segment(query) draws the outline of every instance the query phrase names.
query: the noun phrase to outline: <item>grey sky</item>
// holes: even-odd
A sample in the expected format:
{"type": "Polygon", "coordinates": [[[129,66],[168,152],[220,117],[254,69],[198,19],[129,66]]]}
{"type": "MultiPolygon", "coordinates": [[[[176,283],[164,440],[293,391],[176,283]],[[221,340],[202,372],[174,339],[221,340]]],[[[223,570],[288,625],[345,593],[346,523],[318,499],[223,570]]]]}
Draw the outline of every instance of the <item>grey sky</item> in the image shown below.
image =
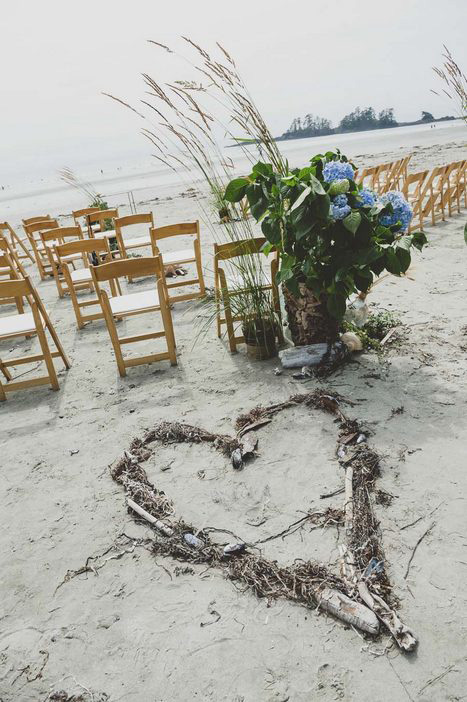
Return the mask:
{"type": "Polygon", "coordinates": [[[161,82],[185,75],[186,68],[144,41],[149,38],[180,47],[177,37],[182,33],[211,48],[218,39],[232,53],[252,94],[275,134],[283,133],[294,117],[310,112],[333,119],[334,124],[355,106],[394,107],[399,120],[417,119],[422,108],[439,115],[454,111],[452,105],[429,92],[438,84],[430,66],[440,63],[443,42],[448,45],[457,60],[466,69],[467,3],[463,0],[342,0],[331,1],[224,0],[163,0],[82,0],[73,3],[62,0],[3,0],[1,14],[2,46],[0,123],[2,139],[0,180],[7,183],[13,175],[51,171],[66,165],[78,170],[85,165],[144,159],[151,149],[138,133],[139,124],[132,114],[100,94],[103,89],[135,102],[144,93],[140,73],[145,71],[161,82]]]}

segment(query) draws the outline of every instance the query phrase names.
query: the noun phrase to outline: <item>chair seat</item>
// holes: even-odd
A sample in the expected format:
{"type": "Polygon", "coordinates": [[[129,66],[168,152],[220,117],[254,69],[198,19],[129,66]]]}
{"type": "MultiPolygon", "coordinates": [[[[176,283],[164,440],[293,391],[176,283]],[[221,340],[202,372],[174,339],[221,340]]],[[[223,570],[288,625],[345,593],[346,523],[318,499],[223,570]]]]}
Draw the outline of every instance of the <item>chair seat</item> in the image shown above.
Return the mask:
{"type": "Polygon", "coordinates": [[[109,299],[111,310],[113,315],[127,314],[159,307],[159,298],[157,293],[154,289],[110,298],[109,299]]]}
{"type": "MultiPolygon", "coordinates": [[[[0,339],[2,339],[20,335],[27,335],[36,333],[36,327],[32,313],[24,313],[4,317],[0,317],[0,339]]],[[[43,325],[44,323],[42,316],[41,318],[43,325]]]]}
{"type": "Polygon", "coordinates": [[[126,239],[123,239],[123,242],[126,248],[129,248],[143,246],[151,246],[151,241],[150,237],[146,236],[141,236],[143,237],[138,237],[126,239]]]}
{"type": "Polygon", "coordinates": [[[102,231],[99,232],[99,236],[107,238],[114,238],[116,237],[116,233],[114,229],[110,230],[102,231]]]}
{"type": "Polygon", "coordinates": [[[73,282],[85,282],[92,281],[92,275],[90,269],[86,268],[80,268],[82,269],[72,270],[71,273],[71,278],[73,282]]]}
{"type": "Polygon", "coordinates": [[[174,252],[166,253],[161,253],[163,264],[167,265],[178,264],[193,262],[196,260],[194,251],[192,248],[187,250],[182,250],[174,252]]]}

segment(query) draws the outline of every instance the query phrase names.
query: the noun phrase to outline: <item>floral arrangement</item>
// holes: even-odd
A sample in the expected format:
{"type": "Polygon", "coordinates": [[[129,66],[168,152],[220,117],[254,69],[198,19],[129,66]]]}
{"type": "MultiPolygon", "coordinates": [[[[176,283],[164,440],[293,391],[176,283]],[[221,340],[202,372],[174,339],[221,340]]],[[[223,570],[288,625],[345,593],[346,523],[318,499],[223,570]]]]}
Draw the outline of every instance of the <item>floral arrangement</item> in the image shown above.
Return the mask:
{"type": "MultiPolygon", "coordinates": [[[[285,174],[274,169],[271,164],[260,162],[254,166],[250,175],[230,182],[225,193],[225,199],[231,202],[238,202],[246,196],[252,214],[261,224],[261,229],[268,242],[264,251],[279,250],[281,262],[277,282],[284,283],[287,311],[295,315],[301,298],[312,296],[321,307],[321,313],[339,321],[344,315],[348,298],[354,293],[365,293],[384,270],[397,276],[403,275],[411,264],[411,247],[421,250],[426,242],[426,236],[421,232],[406,233],[412,216],[411,207],[400,192],[389,192],[380,196],[355,182],[355,166],[338,151],[315,156],[306,168],[289,170],[285,174]]],[[[337,327],[331,323],[330,327],[337,335],[337,327]]],[[[300,322],[303,327],[303,313],[300,322]]]]}

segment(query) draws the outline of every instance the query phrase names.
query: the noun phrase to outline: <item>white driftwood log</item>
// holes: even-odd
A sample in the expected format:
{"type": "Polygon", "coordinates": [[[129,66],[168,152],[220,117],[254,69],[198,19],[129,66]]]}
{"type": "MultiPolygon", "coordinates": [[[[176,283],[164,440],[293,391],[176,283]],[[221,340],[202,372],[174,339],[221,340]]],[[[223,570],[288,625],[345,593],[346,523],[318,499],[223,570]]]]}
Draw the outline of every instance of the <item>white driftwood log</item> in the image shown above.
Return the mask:
{"type": "Polygon", "coordinates": [[[370,634],[375,635],[379,632],[379,622],[377,617],[373,611],[364,605],[349,598],[345,595],[337,590],[326,587],[316,593],[316,597],[319,603],[319,607],[345,622],[356,627],[365,632],[370,634]]]}
{"type": "Polygon", "coordinates": [[[350,536],[352,531],[353,525],[353,467],[349,464],[346,469],[345,478],[345,528],[347,536],[350,536]]]}
{"type": "Polygon", "coordinates": [[[413,633],[400,619],[397,615],[386,603],[382,598],[375,594],[370,592],[365,582],[360,580],[357,587],[361,598],[377,616],[391,633],[400,648],[408,652],[413,651],[417,644],[417,640],[413,633]]]}
{"type": "Polygon", "coordinates": [[[130,498],[127,498],[127,503],[130,508],[143,518],[160,531],[166,536],[172,536],[174,532],[172,528],[163,522],[159,520],[145,510],[130,498]]]}

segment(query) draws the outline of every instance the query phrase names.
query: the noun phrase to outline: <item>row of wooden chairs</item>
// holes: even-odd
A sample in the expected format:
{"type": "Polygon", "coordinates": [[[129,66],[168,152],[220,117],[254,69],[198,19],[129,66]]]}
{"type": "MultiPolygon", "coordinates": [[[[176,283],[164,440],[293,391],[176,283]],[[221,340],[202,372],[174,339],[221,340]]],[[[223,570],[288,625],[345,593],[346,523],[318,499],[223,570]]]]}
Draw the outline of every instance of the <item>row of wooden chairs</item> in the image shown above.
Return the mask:
{"type": "Polygon", "coordinates": [[[404,182],[402,190],[413,210],[413,216],[409,230],[422,229],[428,220],[433,227],[439,221],[445,221],[447,217],[452,217],[455,212],[460,213],[463,200],[463,208],[467,207],[467,160],[454,162],[443,166],[436,167],[430,172],[426,170],[408,175],[404,182]]]}
{"type": "Polygon", "coordinates": [[[360,171],[357,171],[355,175],[355,182],[376,192],[382,194],[391,190],[400,190],[404,181],[406,180],[408,173],[408,166],[411,159],[411,154],[398,160],[364,168],[360,171]]]}

